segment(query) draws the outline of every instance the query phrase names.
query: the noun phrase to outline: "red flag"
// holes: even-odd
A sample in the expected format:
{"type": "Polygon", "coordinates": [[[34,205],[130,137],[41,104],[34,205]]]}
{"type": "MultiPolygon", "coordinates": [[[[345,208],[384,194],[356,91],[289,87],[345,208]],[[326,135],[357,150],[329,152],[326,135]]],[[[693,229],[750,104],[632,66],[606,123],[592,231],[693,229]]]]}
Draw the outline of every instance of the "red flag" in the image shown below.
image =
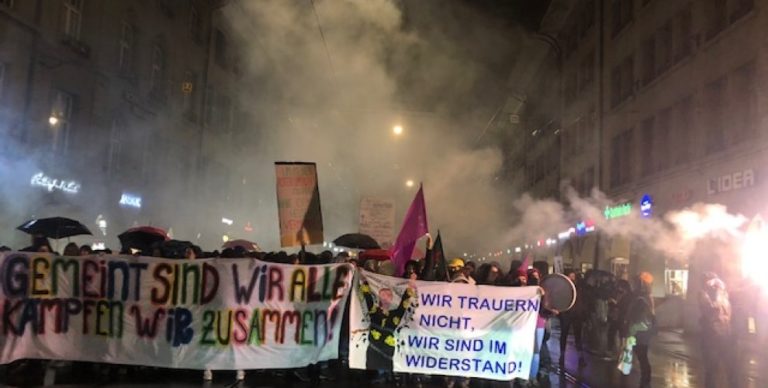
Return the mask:
{"type": "Polygon", "coordinates": [[[396,269],[397,276],[401,276],[407,262],[411,258],[416,242],[428,232],[426,209],[423,193],[423,189],[421,185],[406,214],[400,231],[393,246],[390,249],[391,257],[396,269]]]}

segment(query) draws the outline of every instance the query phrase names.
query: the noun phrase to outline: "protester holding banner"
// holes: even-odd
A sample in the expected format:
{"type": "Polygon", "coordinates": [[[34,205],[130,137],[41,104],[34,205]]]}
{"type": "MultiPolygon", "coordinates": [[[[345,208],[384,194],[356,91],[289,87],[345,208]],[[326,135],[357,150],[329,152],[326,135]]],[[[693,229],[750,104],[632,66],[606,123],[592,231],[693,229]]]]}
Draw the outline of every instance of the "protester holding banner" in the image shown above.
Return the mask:
{"type": "MultiPolygon", "coordinates": [[[[452,388],[455,386],[462,388],[469,388],[472,379],[465,377],[461,377],[445,376],[444,381],[446,388],[452,388]]],[[[465,271],[455,271],[451,282],[459,284],[469,284],[466,275],[465,271]]]]}
{"type": "MultiPolygon", "coordinates": [[[[560,314],[557,310],[550,307],[546,293],[541,288],[541,305],[537,319],[536,332],[536,341],[534,351],[534,356],[532,361],[531,380],[540,381],[544,376],[548,376],[548,372],[551,362],[547,345],[547,342],[550,336],[549,322],[549,318],[560,314]],[[539,372],[544,371],[544,373],[539,372]]],[[[527,286],[539,286],[541,281],[541,276],[539,270],[535,268],[530,268],[527,273],[527,286]]]]}
{"type": "Polygon", "coordinates": [[[368,349],[366,355],[366,369],[379,370],[379,379],[385,379],[392,369],[392,358],[394,354],[396,343],[394,332],[400,324],[402,319],[416,294],[416,286],[412,280],[396,308],[390,310],[393,298],[393,291],[389,288],[381,288],[375,297],[367,280],[361,279],[359,289],[361,295],[365,301],[370,321],[368,349]]]}

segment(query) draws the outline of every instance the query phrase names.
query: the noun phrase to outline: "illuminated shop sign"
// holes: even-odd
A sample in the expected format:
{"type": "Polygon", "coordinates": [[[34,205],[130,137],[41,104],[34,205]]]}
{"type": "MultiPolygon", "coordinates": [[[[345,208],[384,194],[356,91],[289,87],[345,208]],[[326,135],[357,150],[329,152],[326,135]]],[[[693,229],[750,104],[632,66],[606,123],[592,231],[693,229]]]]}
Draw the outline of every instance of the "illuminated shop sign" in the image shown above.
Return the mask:
{"type": "Polygon", "coordinates": [[[81,186],[79,182],[73,181],[54,179],[45,175],[44,173],[40,172],[32,176],[30,183],[31,186],[46,188],[48,192],[52,192],[55,190],[61,191],[66,193],[77,194],[80,190],[81,186]]]}
{"type": "Polygon", "coordinates": [[[604,211],[604,215],[606,219],[613,219],[622,217],[627,216],[631,213],[632,207],[632,203],[626,203],[621,205],[613,206],[607,206],[604,211]]]}
{"type": "Polygon", "coordinates": [[[577,236],[582,236],[586,234],[587,233],[593,232],[595,229],[594,223],[591,221],[584,221],[577,223],[575,227],[575,232],[577,236]]]}
{"type": "Polygon", "coordinates": [[[743,171],[739,171],[709,179],[707,183],[707,191],[709,195],[713,195],[741,189],[751,187],[755,185],[755,173],[753,169],[748,169],[743,171]]]}
{"type": "Polygon", "coordinates": [[[640,201],[640,213],[642,218],[648,218],[652,216],[653,210],[653,200],[651,196],[647,194],[644,194],[640,201]]]}
{"type": "Polygon", "coordinates": [[[139,209],[142,207],[142,198],[143,197],[128,193],[122,193],[119,204],[125,207],[131,207],[139,209]]]}

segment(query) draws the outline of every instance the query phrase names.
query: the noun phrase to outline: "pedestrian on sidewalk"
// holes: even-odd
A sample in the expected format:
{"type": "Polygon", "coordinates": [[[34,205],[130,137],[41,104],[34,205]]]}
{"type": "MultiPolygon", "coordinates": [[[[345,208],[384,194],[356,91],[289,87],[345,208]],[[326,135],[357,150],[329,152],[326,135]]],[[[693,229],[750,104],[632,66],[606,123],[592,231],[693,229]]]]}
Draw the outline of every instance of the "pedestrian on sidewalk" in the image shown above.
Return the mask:
{"type": "Polygon", "coordinates": [[[699,295],[699,306],[701,314],[701,333],[704,363],[705,379],[705,388],[722,386],[719,384],[721,369],[725,373],[730,387],[739,387],[738,374],[733,349],[736,342],[732,335],[731,318],[732,313],[731,306],[725,284],[714,272],[705,272],[702,289],[699,295]]]}
{"type": "Polygon", "coordinates": [[[651,339],[656,332],[656,321],[654,303],[651,294],[651,287],[653,280],[653,276],[647,272],[641,272],[635,280],[635,293],[628,310],[626,322],[627,332],[630,337],[634,337],[636,341],[634,348],[634,354],[640,365],[640,372],[641,376],[640,383],[640,388],[646,388],[650,387],[651,374],[651,368],[648,357],[648,352],[651,339]]]}

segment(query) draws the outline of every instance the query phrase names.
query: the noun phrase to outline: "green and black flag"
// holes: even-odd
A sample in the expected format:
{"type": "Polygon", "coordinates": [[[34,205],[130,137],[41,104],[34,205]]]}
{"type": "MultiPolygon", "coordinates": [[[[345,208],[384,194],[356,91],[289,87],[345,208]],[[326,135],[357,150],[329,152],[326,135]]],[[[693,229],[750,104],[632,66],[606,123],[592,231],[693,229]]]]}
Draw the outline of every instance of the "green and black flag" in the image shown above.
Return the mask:
{"type": "Polygon", "coordinates": [[[448,276],[446,259],[444,253],[440,232],[438,230],[438,235],[434,242],[431,250],[427,253],[423,273],[422,279],[429,281],[449,281],[448,276]]]}

